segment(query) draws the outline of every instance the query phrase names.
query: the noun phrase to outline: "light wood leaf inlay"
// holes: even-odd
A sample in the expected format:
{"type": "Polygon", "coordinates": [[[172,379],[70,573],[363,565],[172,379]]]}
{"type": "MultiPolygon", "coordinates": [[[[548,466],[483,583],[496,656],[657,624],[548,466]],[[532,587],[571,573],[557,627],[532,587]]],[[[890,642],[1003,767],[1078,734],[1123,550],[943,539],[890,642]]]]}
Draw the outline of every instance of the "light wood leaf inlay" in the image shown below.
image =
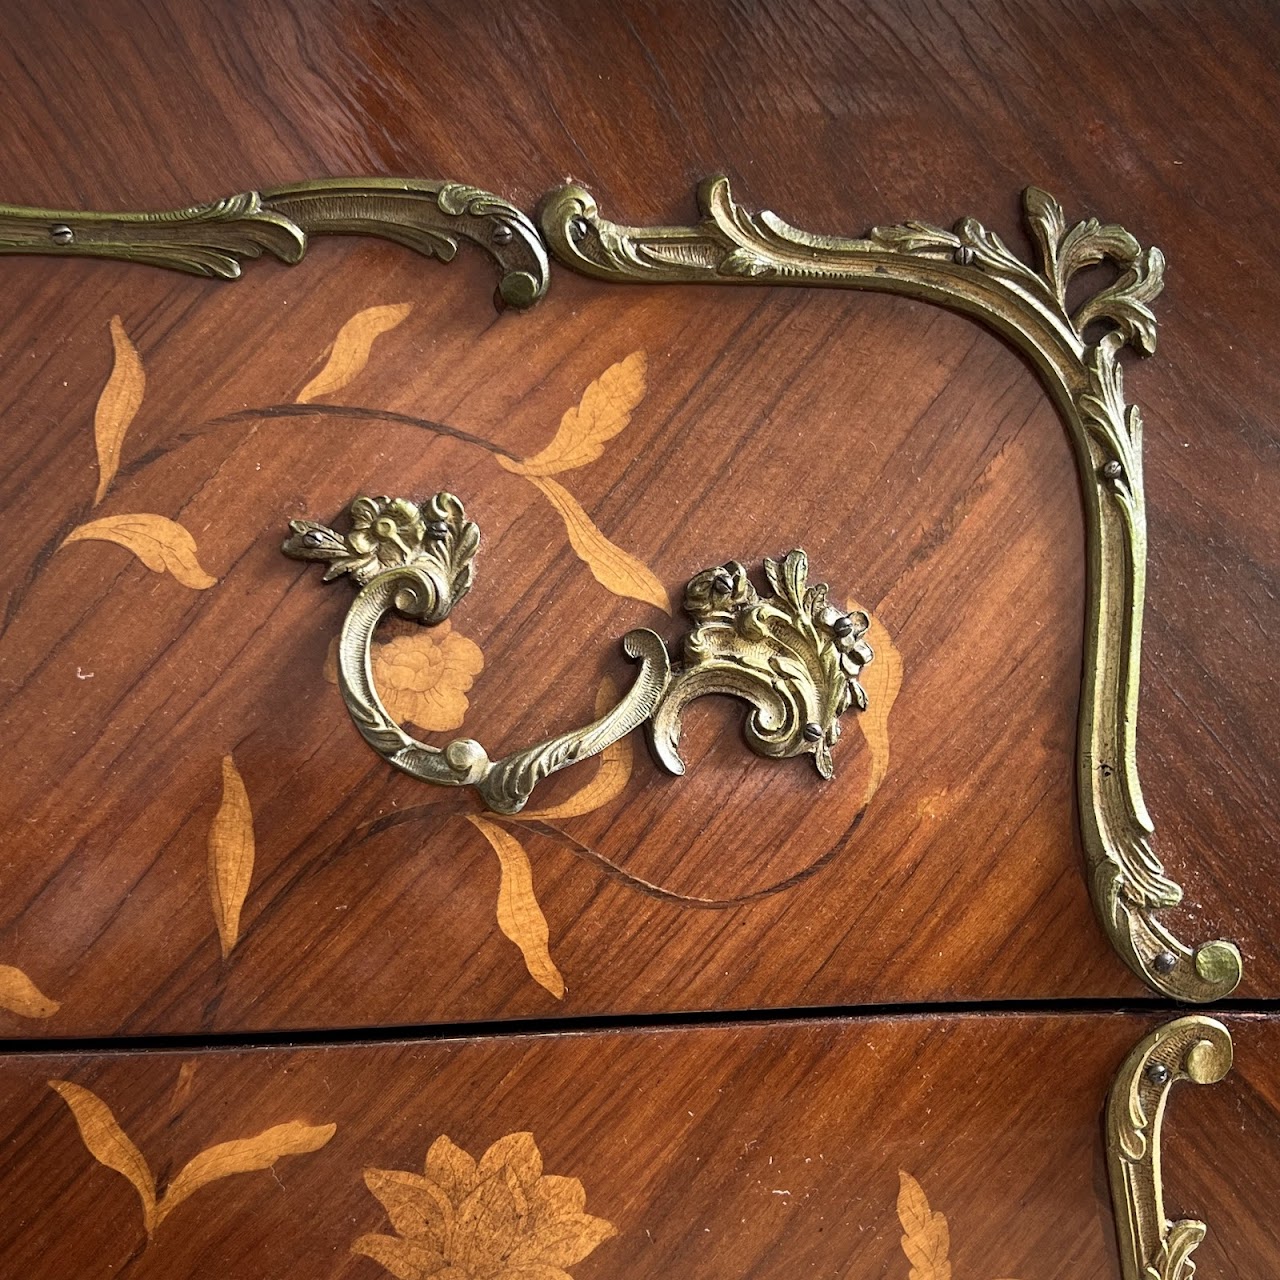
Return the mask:
{"type": "Polygon", "coordinates": [[[899,1170],[900,1190],[897,1203],[897,1212],[904,1233],[901,1239],[902,1247],[911,1265],[910,1280],[951,1280],[951,1268],[949,1260],[949,1230],[946,1217],[941,1212],[932,1212],[926,1196],[919,1182],[907,1172],[899,1170]]]}
{"type": "MultiPolygon", "coordinates": [[[[863,804],[868,803],[879,787],[888,771],[890,756],[888,720],[901,687],[903,676],[903,663],[901,655],[884,626],[870,610],[865,610],[871,622],[865,637],[875,653],[875,659],[861,671],[859,680],[867,695],[868,709],[856,715],[855,722],[863,735],[871,754],[871,768],[863,804]]],[[[850,611],[863,608],[854,601],[847,606],[850,611]]]]}
{"type": "Polygon", "coordinates": [[[123,440],[142,402],[145,389],[145,372],[140,356],[125,331],[120,315],[111,317],[110,330],[113,346],[113,368],[96,405],[94,428],[99,472],[99,479],[94,501],[96,506],[105,495],[118,468],[123,440]]]}
{"type": "Polygon", "coordinates": [[[208,868],[213,912],[219,935],[223,959],[228,958],[239,937],[241,911],[251,883],[255,857],[255,844],[252,809],[244,783],[232,757],[228,755],[222,759],[222,799],[210,829],[208,839],[208,868]]]}
{"type": "Polygon", "coordinates": [[[614,594],[639,600],[671,614],[671,602],[665,587],[645,564],[607,539],[596,526],[573,495],[554,479],[530,475],[529,481],[541,491],[563,519],[573,550],[590,570],[596,581],[614,594]]]}
{"type": "Polygon", "coordinates": [[[641,349],[613,365],[587,387],[578,405],[565,412],[555,436],[547,447],[532,457],[521,461],[498,457],[498,464],[509,471],[526,476],[549,476],[593,462],[603,454],[605,444],[626,428],[633,412],[646,392],[646,355],[641,349]]]}
{"type": "Polygon", "coordinates": [[[123,1175],[134,1187],[141,1201],[146,1232],[149,1237],[156,1226],[156,1198],[154,1178],[145,1159],[120,1126],[108,1106],[93,1092],[68,1081],[51,1079],[48,1084],[62,1097],[74,1116],[84,1145],[98,1163],[123,1175]]]}
{"type": "Polygon", "coordinates": [[[530,975],[558,1000],[566,993],[564,979],[549,954],[549,928],[535,895],[530,861],[522,845],[508,832],[495,822],[476,815],[467,815],[468,819],[486,839],[497,855],[502,872],[497,907],[497,921],[502,933],[520,949],[530,975]]]}
{"type": "MultiPolygon", "coordinates": [[[[591,780],[560,804],[539,810],[527,810],[516,816],[522,821],[557,820],[585,815],[612,801],[626,788],[631,776],[634,760],[631,734],[607,746],[600,756],[598,768],[591,780]]],[[[606,676],[599,687],[595,705],[595,715],[600,718],[619,701],[619,692],[616,683],[606,676]]]]}
{"type": "Polygon", "coordinates": [[[312,1152],[326,1145],[336,1133],[336,1124],[316,1125],[295,1121],[270,1128],[252,1137],[225,1142],[206,1149],[187,1163],[169,1185],[156,1210],[156,1226],[179,1204],[200,1188],[214,1181],[231,1175],[268,1168],[283,1157],[312,1152]]]}
{"type": "Polygon", "coordinates": [[[60,1007],[59,1002],[44,995],[26,973],[15,966],[0,964],[0,1007],[27,1018],[40,1019],[51,1017],[60,1007]]]}
{"type": "Polygon", "coordinates": [[[145,1230],[149,1240],[169,1213],[198,1189],[226,1176],[268,1168],[284,1157],[319,1150],[335,1135],[336,1124],[314,1125],[296,1121],[274,1126],[252,1137],[216,1144],[194,1157],[182,1169],[158,1198],[154,1176],[146,1160],[118,1123],[109,1107],[93,1091],[68,1081],[51,1079],[48,1083],[63,1098],[74,1117],[87,1150],[102,1165],[121,1174],[135,1187],[142,1205],[145,1230]]]}
{"type": "Polygon", "coordinates": [[[67,535],[61,546],[76,542],[93,540],[113,542],[132,552],[152,572],[168,572],[183,585],[193,589],[206,589],[215,585],[217,579],[205,572],[198,561],[196,545],[191,535],[181,524],[157,514],[141,513],[106,517],[78,526],[67,535]]]}
{"type": "Polygon", "coordinates": [[[340,329],[334,341],[327,361],[320,371],[297,395],[296,402],[302,404],[309,403],[344,387],[366,367],[375,338],[403,323],[413,307],[411,303],[373,306],[357,312],[340,329]]]}
{"type": "Polygon", "coordinates": [[[354,1241],[352,1254],[371,1258],[400,1280],[574,1280],[568,1271],[618,1232],[610,1221],[585,1213],[586,1193],[579,1179],[543,1174],[543,1160],[532,1134],[515,1132],[495,1142],[477,1161],[444,1135],[436,1139],[428,1153],[423,1174],[394,1170],[365,1169],[365,1184],[384,1206],[396,1235],[367,1234],[354,1241]]]}

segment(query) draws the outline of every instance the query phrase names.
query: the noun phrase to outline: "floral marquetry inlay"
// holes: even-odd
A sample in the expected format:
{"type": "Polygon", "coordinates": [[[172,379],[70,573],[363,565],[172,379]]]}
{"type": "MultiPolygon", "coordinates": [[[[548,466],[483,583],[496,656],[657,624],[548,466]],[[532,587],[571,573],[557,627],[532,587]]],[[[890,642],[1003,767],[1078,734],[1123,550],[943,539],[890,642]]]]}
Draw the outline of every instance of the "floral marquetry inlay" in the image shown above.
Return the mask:
{"type": "Polygon", "coordinates": [[[423,1174],[394,1170],[366,1169],[364,1182],[384,1206],[395,1234],[365,1234],[354,1242],[351,1252],[373,1259],[398,1280],[573,1280],[570,1269],[618,1232],[610,1222],[585,1212],[586,1192],[578,1178],[543,1174],[542,1156],[531,1133],[514,1133],[495,1142],[478,1161],[443,1135],[428,1150],[423,1174]]]}

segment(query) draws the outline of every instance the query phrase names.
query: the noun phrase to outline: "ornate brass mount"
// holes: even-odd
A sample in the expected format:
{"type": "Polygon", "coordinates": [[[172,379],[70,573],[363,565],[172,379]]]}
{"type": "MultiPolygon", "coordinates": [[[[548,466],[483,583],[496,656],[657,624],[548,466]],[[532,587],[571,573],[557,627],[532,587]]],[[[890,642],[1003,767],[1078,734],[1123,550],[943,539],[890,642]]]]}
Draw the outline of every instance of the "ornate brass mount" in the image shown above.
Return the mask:
{"type": "Polygon", "coordinates": [[[1148,305],[1163,287],[1164,258],[1157,248],[1144,249],[1124,228],[1090,219],[1071,226],[1055,199],[1033,186],[1024,193],[1025,220],[1039,251],[1039,269],[1026,265],[976,219],[962,218],[951,231],[917,221],[874,228],[860,239],[800,231],[769,211],[754,214],[735,203],[726,177],[714,177],[699,187],[700,221],[690,226],[631,227],[606,220],[588,190],[572,184],[552,192],[543,202],[540,224],[556,259],[578,272],[614,283],[694,283],[866,289],[908,296],[965,313],[988,325],[1027,356],[1064,419],[1080,470],[1086,508],[1089,600],[1077,754],[1081,825],[1094,907],[1111,941],[1130,967],[1152,987],[1178,999],[1205,1002],[1226,996],[1240,983],[1240,950],[1227,940],[1185,944],[1160,922],[1156,913],[1181,902],[1182,890],[1151,849],[1152,824],[1141,793],[1136,760],[1136,735],[1147,544],[1140,411],[1126,402],[1119,354],[1127,344],[1148,355],[1155,351],[1156,320],[1148,305]],[[1082,268],[1106,261],[1114,266],[1117,278],[1077,304],[1067,298],[1073,278],[1082,268]]]}
{"type": "MultiPolygon", "coordinates": [[[[1154,989],[1183,1001],[1206,1002],[1227,996],[1242,979],[1241,953],[1230,941],[1183,942],[1159,919],[1159,913],[1179,904],[1183,891],[1151,847],[1152,828],[1137,773],[1136,744],[1147,545],[1140,411],[1126,401],[1119,354],[1127,345],[1147,356],[1155,351],[1156,321],[1149,305],[1162,290],[1164,258],[1119,226],[1087,220],[1070,225],[1056,199],[1034,186],[1024,193],[1025,220],[1040,261],[1028,266],[977,219],[963,217],[951,230],[916,221],[873,228],[860,239],[797,230],[771,212],[752,213],[734,202],[727,179],[715,176],[699,187],[700,220],[689,226],[632,227],[605,220],[588,190],[572,184],[547,195],[539,218],[546,245],[567,268],[604,281],[867,289],[911,297],[969,314],[1000,334],[1028,358],[1063,418],[1074,448],[1085,498],[1089,585],[1076,769],[1081,829],[1093,902],[1104,930],[1129,967],[1154,989]],[[1067,296],[1080,269],[1106,261],[1115,268],[1116,278],[1076,304],[1067,296]]],[[[0,205],[0,252],[120,258],[230,279],[240,274],[240,260],[269,252],[287,263],[301,259],[310,233],[378,235],[448,262],[463,238],[483,247],[503,269],[499,300],[518,308],[533,304],[547,289],[549,266],[543,240],[525,214],[497,196],[457,183],[381,178],[349,178],[300,183],[167,213],[128,214],[64,212],[0,205]]]]}
{"type": "Polygon", "coordinates": [[[119,213],[59,211],[0,204],[0,254],[53,254],[59,256],[108,258],[167,267],[199,275],[235,279],[241,274],[241,261],[268,253],[291,265],[304,257],[310,234],[351,234],[385,238],[446,263],[454,258],[461,238],[480,246],[496,260],[502,272],[497,295],[500,304],[525,309],[546,293],[549,269],[547,255],[538,231],[524,213],[494,194],[457,182],[380,178],[330,178],[239,194],[207,204],[167,212],[119,213]]]}
{"type": "Polygon", "coordinates": [[[444,620],[471,587],[480,533],[455,496],[441,492],[421,506],[402,498],[357,496],[350,505],[351,531],[345,535],[311,520],[293,520],[282,550],[293,558],[327,563],[326,582],[349,573],[361,590],[346,615],[338,645],[338,681],[347,709],[363,738],[390,763],[424,781],[446,786],[474,786],[490,810],[507,814],[521,811],[538,782],[553,772],[592,756],[644,724],[656,759],[673,775],[685,772],[678,750],[682,713],[690,701],[712,693],[734,696],[752,704],[744,727],[747,744],[758,755],[778,759],[810,754],[824,779],[833,776],[831,749],[840,736],[839,717],[852,706],[863,711],[868,703],[857,676],[874,655],[864,639],[870,620],[860,610],[849,614],[829,603],[826,584],[807,584],[807,557],[801,549],[764,565],[772,595],[762,599],[738,562],[700,572],[688,584],[683,605],[696,624],[683,642],[684,662],[673,662],[661,637],[647,629],[632,630],[623,637],[623,649],[641,668],[623,700],[596,722],[495,760],[473,739],[457,739],[442,750],[414,739],[391,717],[374,687],[369,647],[378,621],[391,610],[430,625],[444,620]]]}
{"type": "Polygon", "coordinates": [[[1202,1085],[1220,1082],[1232,1068],[1233,1048],[1230,1033],[1222,1023],[1200,1014],[1167,1023],[1141,1041],[1128,1056],[1110,1090],[1106,1122],[1109,1171],[1124,1280],[1191,1280],[1196,1267],[1190,1256],[1206,1235],[1205,1223],[1190,1219],[1169,1222],[1164,1213],[1160,1148],[1161,1128],[1169,1091],[1176,1082],[1189,1080],[1202,1085]]]}

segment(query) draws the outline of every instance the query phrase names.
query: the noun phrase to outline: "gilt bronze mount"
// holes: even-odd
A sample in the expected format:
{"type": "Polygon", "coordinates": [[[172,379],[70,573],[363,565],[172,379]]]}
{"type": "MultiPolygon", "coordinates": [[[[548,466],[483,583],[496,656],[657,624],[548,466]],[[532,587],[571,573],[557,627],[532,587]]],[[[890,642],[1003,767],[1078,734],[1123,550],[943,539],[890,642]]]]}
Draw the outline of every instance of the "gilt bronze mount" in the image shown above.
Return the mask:
{"type": "MultiPolygon", "coordinates": [[[[289,264],[301,258],[313,233],[380,236],[448,262],[464,240],[486,251],[500,267],[499,303],[525,309],[546,293],[551,255],[570,270],[607,282],[816,287],[872,290],[907,296],[964,313],[992,328],[1028,358],[1060,413],[1074,448],[1085,503],[1088,571],[1087,631],[1076,752],[1080,821],[1091,895],[1100,922],[1120,956],[1151,988],[1181,1000],[1205,1003],[1228,995],[1242,978],[1240,950],[1230,941],[1185,942],[1158,917],[1182,901],[1183,891],[1151,846],[1153,829],[1138,779],[1136,744],[1147,542],[1140,411],[1126,401],[1120,356],[1126,346],[1145,356],[1155,351],[1157,325],[1150,305],[1163,288],[1164,258],[1121,227],[1091,218],[1071,225],[1057,201],[1035,186],[1024,193],[1024,216],[1040,261],[1028,266],[976,218],[964,218],[948,229],[918,221],[876,227],[860,238],[815,234],[793,227],[771,212],[752,213],[736,203],[725,177],[714,177],[699,187],[700,219],[687,226],[627,226],[603,218],[592,194],[574,183],[551,192],[542,203],[539,226],[501,197],[455,182],[378,178],[325,179],[255,192],[172,212],[119,214],[57,211],[0,205],[0,252],[119,258],[227,278],[239,276],[241,261],[269,253],[289,264]],[[1115,278],[1081,299],[1071,285],[1080,271],[1100,263],[1110,264],[1115,278]]],[[[461,747],[455,753],[462,775],[494,768],[461,747]]],[[[656,681],[658,656],[635,655],[656,681]]],[[[519,788],[494,792],[509,804],[519,788]]]]}
{"type": "Polygon", "coordinates": [[[361,736],[387,761],[418,779],[438,785],[474,787],[488,808],[504,815],[521,811],[537,783],[552,773],[595,755],[633,730],[645,725],[655,758],[672,775],[685,773],[679,750],[682,714],[691,701],[714,693],[736,697],[751,705],[743,730],[747,744],[757,755],[780,760],[809,754],[824,779],[833,776],[831,749],[841,736],[840,717],[852,707],[865,711],[868,702],[857,676],[874,655],[864,638],[870,621],[863,611],[845,612],[829,602],[827,584],[809,585],[807,555],[799,548],[763,564],[771,593],[762,597],[737,561],[699,572],[687,585],[683,607],[696,624],[683,642],[683,659],[674,662],[660,636],[645,628],[629,631],[621,640],[626,655],[640,664],[639,675],[617,705],[591,724],[494,760],[473,738],[457,739],[440,749],[413,738],[389,714],[374,685],[370,648],[377,623],[392,610],[428,625],[442,622],[471,588],[480,533],[455,496],[441,492],[420,506],[404,498],[357,496],[349,506],[350,532],[343,534],[312,520],[294,519],[282,550],[293,558],[326,563],[325,582],[349,574],[360,589],[343,622],[337,653],[339,687],[348,711],[361,736]]]}

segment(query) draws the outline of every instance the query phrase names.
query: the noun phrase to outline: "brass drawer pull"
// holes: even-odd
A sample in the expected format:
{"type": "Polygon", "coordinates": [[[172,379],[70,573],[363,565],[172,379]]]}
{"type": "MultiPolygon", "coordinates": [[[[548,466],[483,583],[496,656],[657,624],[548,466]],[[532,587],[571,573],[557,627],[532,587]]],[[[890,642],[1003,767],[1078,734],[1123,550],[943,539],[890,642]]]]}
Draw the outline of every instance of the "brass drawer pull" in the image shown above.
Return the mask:
{"type": "Polygon", "coordinates": [[[862,610],[846,613],[829,603],[827,584],[808,585],[808,558],[800,548],[764,565],[772,593],[762,598],[738,562],[698,572],[685,589],[684,608],[696,624],[683,642],[684,660],[673,661],[661,637],[649,629],[633,629],[623,637],[623,650],[641,666],[632,687],[612,710],[592,723],[494,760],[473,738],[456,739],[441,750],[413,738],[391,716],[374,687],[370,646],[378,622],[391,610],[429,625],[443,621],[471,587],[480,533],[455,496],[441,492],[420,506],[404,498],[357,496],[350,505],[351,531],[345,535],[312,520],[293,520],[282,550],[293,558],[327,563],[326,582],[349,574],[360,589],[344,620],[337,650],[339,686],[349,714],[364,739],[387,761],[422,781],[448,786],[473,786],[491,810],[509,815],[522,810],[537,783],[552,773],[590,757],[644,724],[657,762],[672,775],[685,772],[678,748],[683,710],[693,700],[713,693],[734,696],[752,705],[745,724],[746,743],[756,754],[776,760],[809,754],[824,779],[833,776],[831,750],[840,736],[839,717],[852,706],[864,711],[868,702],[857,676],[874,655],[864,638],[870,621],[862,610]]]}

